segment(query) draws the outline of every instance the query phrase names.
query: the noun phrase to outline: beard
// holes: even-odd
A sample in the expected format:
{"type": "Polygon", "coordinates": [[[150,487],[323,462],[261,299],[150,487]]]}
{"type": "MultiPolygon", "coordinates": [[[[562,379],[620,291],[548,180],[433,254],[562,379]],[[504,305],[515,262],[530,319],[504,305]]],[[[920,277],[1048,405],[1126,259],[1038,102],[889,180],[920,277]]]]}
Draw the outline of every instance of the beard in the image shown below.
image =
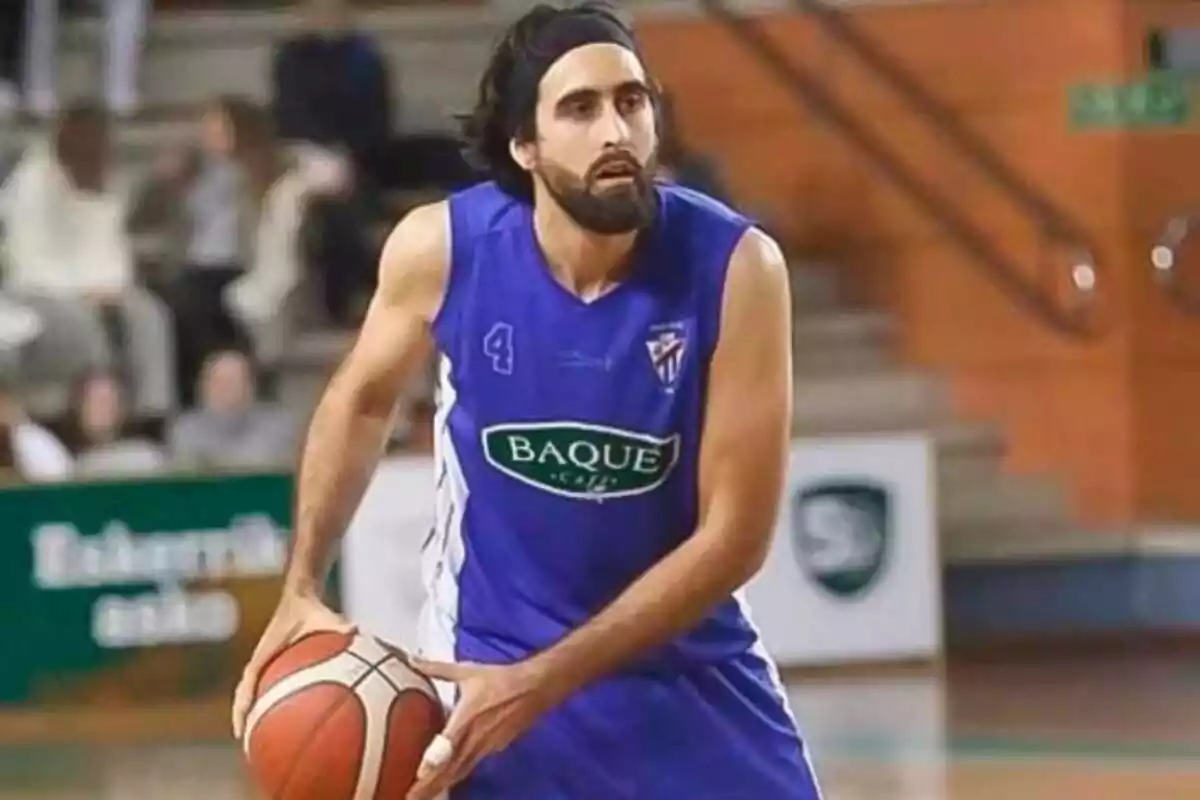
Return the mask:
{"type": "Polygon", "coordinates": [[[583,229],[592,233],[609,236],[625,234],[645,229],[653,222],[657,207],[657,200],[654,189],[654,177],[656,170],[653,157],[646,166],[636,162],[631,155],[601,157],[582,178],[554,162],[541,162],[536,171],[550,195],[570,218],[583,229]],[[620,163],[631,171],[631,180],[609,186],[603,185],[598,177],[601,171],[620,163]]]}

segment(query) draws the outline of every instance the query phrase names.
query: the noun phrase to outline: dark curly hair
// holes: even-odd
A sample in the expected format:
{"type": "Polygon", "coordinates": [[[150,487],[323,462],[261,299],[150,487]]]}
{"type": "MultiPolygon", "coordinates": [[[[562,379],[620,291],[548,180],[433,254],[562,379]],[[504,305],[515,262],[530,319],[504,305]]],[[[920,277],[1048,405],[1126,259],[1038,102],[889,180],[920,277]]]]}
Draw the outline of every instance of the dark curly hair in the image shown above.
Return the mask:
{"type": "Polygon", "coordinates": [[[537,39],[550,23],[563,15],[594,15],[602,17],[632,34],[611,5],[605,2],[588,1],[561,8],[541,2],[514,22],[497,43],[490,61],[480,81],[475,109],[463,119],[463,133],[474,159],[507,195],[529,202],[533,200],[533,181],[529,173],[513,160],[510,151],[510,141],[514,136],[510,119],[518,119],[515,135],[518,141],[527,142],[535,137],[536,94],[528,99],[511,97],[510,81],[517,67],[535,48],[537,39]],[[525,107],[512,108],[516,102],[523,102],[525,107]]]}

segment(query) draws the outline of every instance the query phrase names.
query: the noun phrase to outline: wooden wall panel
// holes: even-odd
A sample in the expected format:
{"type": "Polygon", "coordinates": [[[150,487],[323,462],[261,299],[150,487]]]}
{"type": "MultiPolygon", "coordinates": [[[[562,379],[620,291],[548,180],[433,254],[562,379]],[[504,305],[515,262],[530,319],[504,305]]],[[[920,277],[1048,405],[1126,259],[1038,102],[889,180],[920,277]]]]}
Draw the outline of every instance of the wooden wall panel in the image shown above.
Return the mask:
{"type": "Polygon", "coordinates": [[[1131,377],[1136,390],[1133,394],[1134,425],[1137,435],[1137,445],[1133,468],[1136,484],[1137,509],[1141,517],[1154,520],[1194,520],[1200,517],[1200,496],[1197,465],[1200,460],[1200,427],[1195,420],[1200,399],[1200,361],[1183,362],[1155,360],[1137,362],[1131,377]]]}
{"type": "MultiPolygon", "coordinates": [[[[1123,39],[1115,24],[1120,12],[1118,3],[1101,0],[1005,0],[1001,2],[938,2],[874,6],[854,11],[853,23],[898,59],[945,103],[965,112],[1032,103],[1038,105],[1062,99],[1063,89],[1082,75],[1120,77],[1123,39]]],[[[899,98],[841,49],[835,61],[837,81],[852,85],[864,106],[895,106],[899,98]]]]}
{"type": "MultiPolygon", "coordinates": [[[[1013,306],[943,229],[905,194],[884,181],[857,150],[791,97],[724,30],[707,22],[671,20],[640,26],[655,71],[678,94],[686,138],[722,156],[737,196],[756,209],[769,208],[776,229],[799,251],[833,256],[844,264],[858,298],[889,308],[901,320],[903,356],[951,375],[964,414],[1002,420],[1011,435],[1014,470],[1059,470],[1068,478],[1080,517],[1096,522],[1200,516],[1194,475],[1200,474],[1200,426],[1190,424],[1190,412],[1200,406],[1200,320],[1183,313],[1166,299],[1148,267],[1148,253],[1169,215],[1200,203],[1200,124],[1183,130],[1073,131],[1067,124],[1067,89],[1080,82],[1136,80],[1143,74],[1144,35],[1149,25],[1200,25],[1200,3],[1187,0],[1014,0],[858,6],[850,11],[854,23],[907,65],[907,69],[1029,180],[1080,222],[1095,244],[1104,272],[1104,310],[1114,329],[1098,344],[1062,338],[1013,306]]],[[[913,169],[956,203],[998,246],[1031,264],[1035,233],[1008,200],[955,155],[891,89],[800,13],[767,17],[763,23],[796,62],[818,68],[826,84],[913,169]]],[[[1200,289],[1200,241],[1190,253],[1200,289]]]]}
{"type": "MultiPolygon", "coordinates": [[[[1148,249],[1152,237],[1134,232],[1130,237],[1134,243],[1128,254],[1128,300],[1130,308],[1130,336],[1134,360],[1140,363],[1200,363],[1200,318],[1186,312],[1164,295],[1148,262],[1148,249]]],[[[1200,241],[1189,243],[1184,258],[1187,275],[1197,275],[1192,280],[1193,291],[1200,291],[1200,241]]]]}
{"type": "MultiPolygon", "coordinates": [[[[881,266],[895,271],[900,291],[893,306],[903,322],[904,354],[911,360],[955,373],[960,368],[976,369],[994,367],[1005,371],[1015,365],[1042,363],[1060,366],[1114,364],[1124,359],[1125,343],[1120,332],[1086,344],[1062,336],[1043,325],[1030,325],[1028,315],[998,290],[979,269],[963,269],[963,259],[957,247],[946,242],[930,242],[876,252],[881,266]]],[[[1119,308],[1109,312],[1118,317],[1123,311],[1119,308]]]]}
{"type": "MultiPolygon", "coordinates": [[[[1083,138],[1070,134],[1061,118],[1061,102],[999,108],[970,117],[969,128],[1002,154],[1003,160],[1032,186],[1055,202],[1092,234],[1123,227],[1124,205],[1118,189],[1123,177],[1120,155],[1123,144],[1114,134],[1083,138]]],[[[971,161],[957,152],[941,134],[910,112],[896,111],[880,129],[895,154],[942,193],[954,200],[977,224],[993,232],[1029,231],[1030,218],[971,161]]],[[[878,180],[882,196],[895,196],[895,208],[880,209],[880,235],[890,240],[945,238],[939,221],[916,209],[906,196],[878,180]]],[[[863,157],[857,158],[865,171],[871,172],[863,157]]]]}
{"type": "Polygon", "coordinates": [[[1165,132],[1148,132],[1129,137],[1126,148],[1124,171],[1128,204],[1127,221],[1130,226],[1148,236],[1156,236],[1161,230],[1165,217],[1184,208],[1200,209],[1200,180],[1192,177],[1200,175],[1200,129],[1191,128],[1165,132]]]}
{"type": "MultiPolygon", "coordinates": [[[[1069,70],[1112,71],[1119,40],[1095,10],[1103,4],[1065,1],[1051,4],[1016,2],[1000,4],[951,3],[863,9],[853,20],[898,55],[943,100],[954,100],[956,81],[979,88],[989,106],[966,116],[967,125],[1001,150],[1005,159],[1094,228],[1114,224],[1121,214],[1111,183],[1120,179],[1116,136],[1073,137],[1066,129],[1064,102],[1069,70]],[[1018,26],[1023,11],[1029,11],[1040,30],[1071,30],[1049,45],[1018,26]],[[1068,11],[1083,18],[1083,34],[1074,36],[1068,11]]],[[[804,172],[820,168],[819,153],[810,152],[810,131],[821,126],[724,31],[713,24],[690,22],[641,26],[653,65],[669,87],[692,86],[681,98],[687,136],[735,161],[732,172],[742,169],[742,150],[752,148],[760,165],[779,153],[781,164],[766,181],[754,181],[760,192],[774,197],[787,196],[792,185],[813,183],[804,172]],[[767,120],[780,150],[768,149],[756,140],[767,120]],[[802,163],[784,149],[807,150],[802,163]],[[704,59],[689,57],[696,52],[707,53],[704,59]]],[[[916,164],[943,191],[972,194],[970,205],[989,202],[1003,207],[1007,203],[978,172],[954,153],[920,116],[905,108],[879,79],[853,66],[857,62],[802,15],[772,17],[764,25],[798,62],[818,62],[828,82],[907,162],[916,164]]],[[[896,197],[859,154],[852,152],[850,160],[860,164],[867,182],[881,187],[883,203],[896,199],[896,215],[886,208],[870,232],[905,238],[942,234],[938,224],[906,200],[896,197]]],[[[983,208],[979,215],[989,220],[1012,210],[983,208]]]]}
{"type": "MultiPolygon", "coordinates": [[[[1130,397],[1122,393],[1128,353],[1123,332],[1097,345],[1059,337],[1015,307],[926,213],[882,179],[856,150],[799,105],[719,26],[703,22],[664,22],[639,26],[655,72],[678,97],[686,139],[721,155],[738,196],[755,207],[767,202],[793,245],[819,244],[836,253],[864,298],[892,309],[902,321],[903,352],[912,360],[942,368],[954,377],[958,400],[965,413],[1004,421],[1012,434],[1017,469],[1060,469],[1068,478],[1082,515],[1092,519],[1118,519],[1132,512],[1130,397]]],[[[908,65],[912,72],[1032,181],[1076,216],[1106,255],[1128,250],[1124,228],[1122,137],[1106,133],[1079,138],[1067,130],[1065,96],[1070,83],[1123,74],[1127,59],[1117,0],[1013,0],[1003,3],[946,3],[854,9],[853,20],[908,65]]],[[[1032,265],[1036,236],[1028,221],[968,163],[956,158],[920,118],[802,14],[770,16],[764,24],[795,60],[819,65],[826,84],[908,164],[964,211],[999,247],[1032,265]]],[[[1125,319],[1124,301],[1110,298],[1108,312],[1118,321],[1125,319]]]]}
{"type": "MultiPolygon", "coordinates": [[[[1137,512],[1144,518],[1180,520],[1200,518],[1200,497],[1195,478],[1200,472],[1200,427],[1191,420],[1200,406],[1200,318],[1183,313],[1154,284],[1146,258],[1150,247],[1161,232],[1165,218],[1185,208],[1200,208],[1200,145],[1200,127],[1194,124],[1188,129],[1159,132],[1145,132],[1130,136],[1124,164],[1128,219],[1132,240],[1138,244],[1136,259],[1131,258],[1132,362],[1131,389],[1137,447],[1134,473],[1137,512]]],[[[1200,3],[1132,0],[1126,4],[1123,31],[1127,51],[1132,56],[1141,50],[1146,30],[1160,25],[1200,26],[1200,3]]],[[[1200,277],[1200,242],[1189,248],[1183,270],[1200,277]]]]}
{"type": "Polygon", "coordinates": [[[1076,516],[1085,523],[1111,523],[1129,519],[1135,513],[1134,450],[1127,371],[1118,365],[1073,365],[1034,363],[1008,367],[966,368],[955,370],[958,400],[964,412],[980,417],[1002,420],[1010,437],[1009,468],[1019,472],[1044,472],[1049,464],[1064,478],[1076,516]]]}

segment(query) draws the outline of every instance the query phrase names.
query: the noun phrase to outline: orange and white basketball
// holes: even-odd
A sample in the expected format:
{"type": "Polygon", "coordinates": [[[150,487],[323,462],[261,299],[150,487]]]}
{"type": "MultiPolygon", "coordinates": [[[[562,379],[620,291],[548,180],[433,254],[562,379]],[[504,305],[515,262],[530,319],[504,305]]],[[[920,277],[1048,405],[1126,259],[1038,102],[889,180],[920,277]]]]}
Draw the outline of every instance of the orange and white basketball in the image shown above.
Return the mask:
{"type": "Polygon", "coordinates": [[[443,709],[429,680],[410,667],[402,652],[371,636],[355,633],[316,632],[298,640],[273,659],[262,675],[257,696],[247,717],[243,743],[250,769],[260,788],[273,800],[369,800],[404,797],[414,781],[424,752],[444,724],[443,709]]]}

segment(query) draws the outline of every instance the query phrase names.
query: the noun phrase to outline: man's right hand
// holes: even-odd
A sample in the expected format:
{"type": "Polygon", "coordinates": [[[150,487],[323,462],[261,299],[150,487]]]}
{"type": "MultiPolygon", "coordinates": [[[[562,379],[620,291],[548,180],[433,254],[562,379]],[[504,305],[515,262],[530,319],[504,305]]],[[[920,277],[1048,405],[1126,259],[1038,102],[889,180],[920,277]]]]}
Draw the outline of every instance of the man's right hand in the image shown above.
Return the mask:
{"type": "Polygon", "coordinates": [[[244,731],[245,720],[257,694],[257,688],[262,671],[275,655],[300,638],[315,631],[351,632],[353,628],[346,619],[333,611],[315,595],[285,592],[243,672],[241,679],[235,691],[232,712],[232,724],[234,736],[240,740],[244,731]]]}

